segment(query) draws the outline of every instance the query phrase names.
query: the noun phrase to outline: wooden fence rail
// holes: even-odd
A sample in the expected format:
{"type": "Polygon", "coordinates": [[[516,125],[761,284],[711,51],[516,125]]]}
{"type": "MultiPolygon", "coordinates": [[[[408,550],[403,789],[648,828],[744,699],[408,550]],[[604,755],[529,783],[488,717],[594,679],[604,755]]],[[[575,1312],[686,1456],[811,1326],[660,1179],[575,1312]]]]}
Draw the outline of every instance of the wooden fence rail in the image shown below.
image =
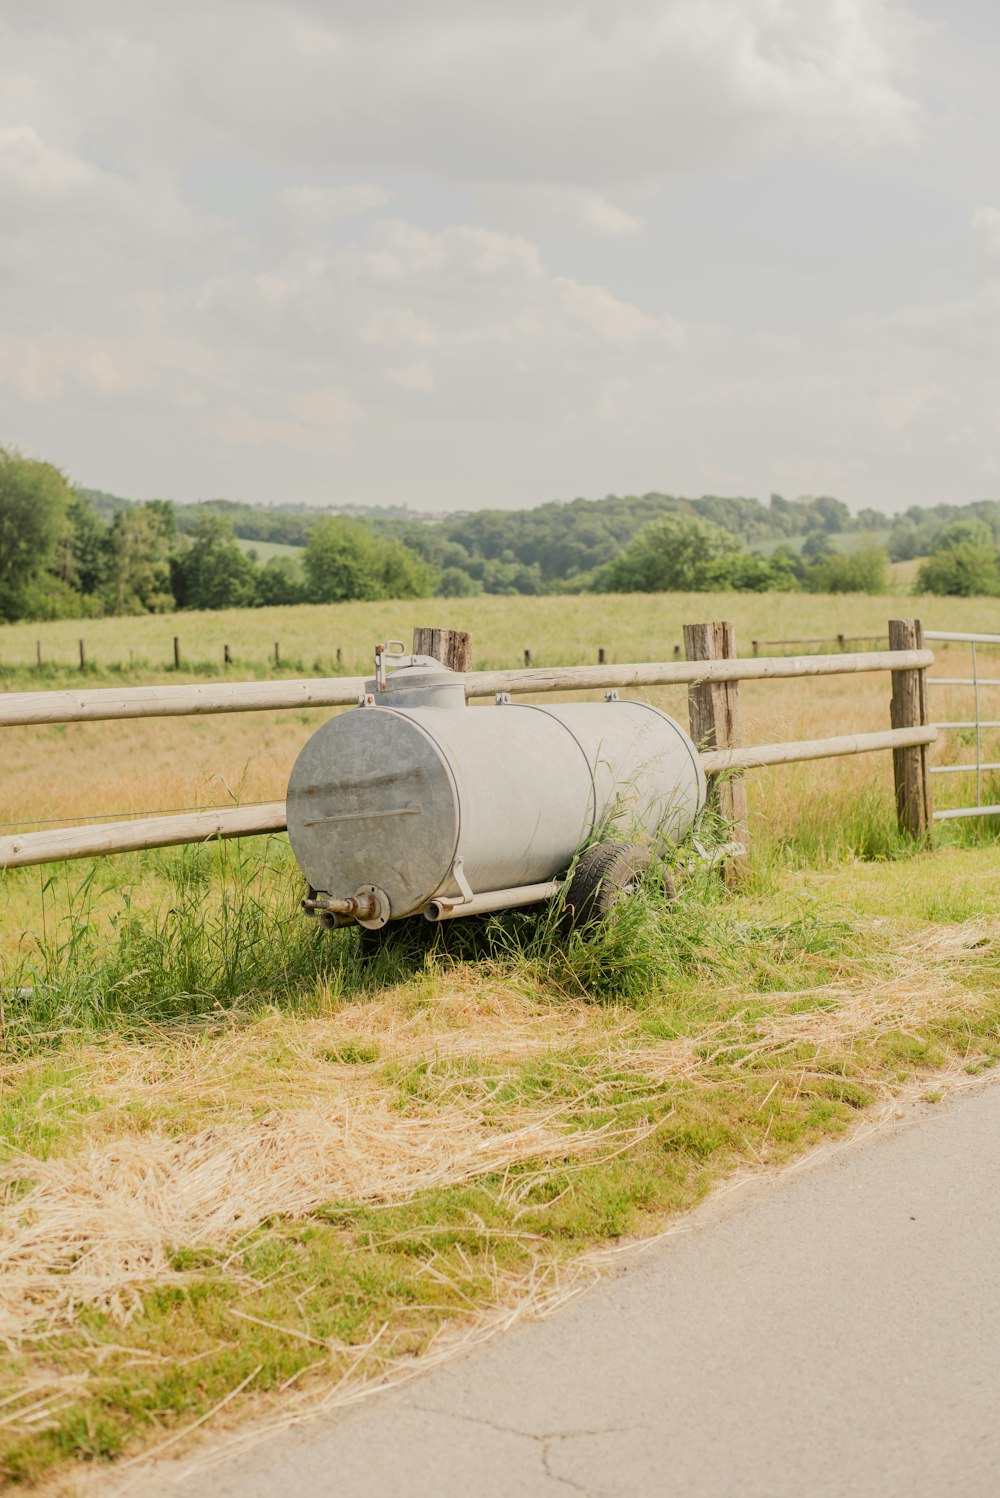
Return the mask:
{"type": "Polygon", "coordinates": [[[284,800],[174,815],[165,815],[73,828],[55,828],[0,838],[0,868],[16,868],[91,856],[98,856],[283,831],[286,827],[286,806],[284,800]]]}
{"type": "MultiPolygon", "coordinates": [[[[54,828],[39,832],[27,832],[0,838],[0,868],[16,868],[79,858],[285,831],[287,810],[283,800],[243,806],[176,815],[168,815],[73,828],[54,828]]],[[[701,757],[706,773],[712,776],[740,770],[927,744],[935,739],[934,727],[907,729],[705,752],[701,757]]]]}
{"type": "MultiPolygon", "coordinates": [[[[0,727],[355,705],[365,686],[365,677],[297,680],[46,691],[0,694],[0,727]]],[[[925,669],[935,661],[932,650],[885,651],[818,656],[769,657],[468,672],[466,697],[474,700],[504,691],[517,695],[652,686],[689,685],[712,681],[744,681],[907,669],[925,669]]]]}
{"type": "MultiPolygon", "coordinates": [[[[900,827],[915,837],[925,837],[931,813],[928,747],[937,735],[926,711],[926,670],[935,658],[922,644],[919,621],[890,621],[890,638],[911,648],[822,656],[736,658],[735,628],[729,623],[689,626],[684,631],[689,661],[466,673],[468,699],[508,692],[518,695],[664,685],[688,686],[692,734],[698,744],[717,805],[746,845],[745,800],[737,783],[741,772],[752,768],[892,749],[900,827]],[[893,672],[892,729],[744,748],[739,742],[738,682],[885,671],[893,672]],[[725,788],[727,777],[736,777],[736,787],[725,788]]],[[[0,697],[0,728],[23,725],[347,705],[357,702],[365,678],[331,679],[21,693],[0,697]]],[[[283,831],[286,825],[284,801],[161,816],[92,826],[20,833],[0,839],[0,868],[13,868],[77,858],[283,831]]],[[[417,632],[414,643],[426,653],[469,660],[469,637],[442,630],[417,632]]]]}

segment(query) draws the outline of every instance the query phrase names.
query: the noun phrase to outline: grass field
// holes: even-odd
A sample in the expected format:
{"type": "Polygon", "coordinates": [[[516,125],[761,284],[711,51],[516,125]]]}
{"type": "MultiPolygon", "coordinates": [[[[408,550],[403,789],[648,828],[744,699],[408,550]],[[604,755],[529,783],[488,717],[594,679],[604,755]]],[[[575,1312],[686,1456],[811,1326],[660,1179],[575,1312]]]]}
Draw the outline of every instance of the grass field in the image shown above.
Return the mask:
{"type": "Polygon", "coordinates": [[[598,647],[607,648],[611,660],[657,660],[671,657],[685,622],[721,617],[735,620],[742,653],[751,654],[751,641],[870,635],[885,639],[887,619],[918,612],[930,627],[1000,632],[1000,601],[993,599],[914,599],[897,596],[777,594],[745,594],[504,597],[368,603],[226,611],[0,626],[0,678],[23,687],[21,669],[35,666],[37,641],[41,641],[46,664],[72,671],[78,666],[78,641],[83,636],[97,674],[127,668],[131,657],[134,672],[161,672],[173,662],[173,636],[179,636],[187,670],[221,671],[224,644],[230,644],[237,673],[272,669],[274,644],[279,642],[282,658],[308,671],[330,671],[340,647],[343,671],[353,675],[368,668],[373,642],[395,636],[409,643],[415,623],[444,624],[473,633],[475,664],[483,669],[521,664],[525,647],[539,666],[596,662],[598,647]]]}
{"type": "Polygon", "coordinates": [[[265,563],[276,557],[287,557],[301,562],[304,551],[304,547],[283,543],[262,541],[246,538],[236,538],[236,544],[244,552],[254,554],[261,563],[265,563]]]}
{"type": "MultiPolygon", "coordinates": [[[[673,908],[649,887],[595,934],[566,938],[544,915],[515,913],[445,930],[363,962],[354,932],[322,933],[295,913],[301,887],[283,836],[0,874],[0,1470],[10,1483],[67,1482],[94,1462],[186,1450],[197,1433],[252,1416],[265,1426],[332,1405],[482,1335],[511,1317],[552,1304],[595,1270],[594,1250],[658,1227],[736,1169],[769,1169],[906,1090],[934,1096],[992,1066],[1000,1052],[1000,845],[990,822],[944,825],[932,850],[913,850],[895,834],[886,754],[758,772],[749,777],[753,854],[750,876],[736,892],[694,868],[673,908]]],[[[902,599],[705,598],[475,599],[448,605],[373,605],[88,623],[94,683],[177,679],[161,667],[176,631],[210,670],[225,641],[239,646],[234,676],[261,669],[274,640],[306,669],[364,670],[372,641],[436,620],[472,630],[478,665],[517,665],[526,645],[540,664],[668,656],[685,620],[735,616],[742,641],[883,632],[902,599]],[[132,649],[131,671],[108,670],[132,649]]],[[[281,796],[291,760],[323,713],[290,713],[6,730],[0,817],[8,825],[281,796]]],[[[887,675],[744,684],[740,697],[748,743],[888,726],[887,675]]],[[[79,671],[31,668],[38,637],[47,658],[72,660],[80,626],[50,625],[0,631],[8,689],[81,682],[79,671]]],[[[937,627],[1000,631],[996,603],[950,599],[925,615],[937,627]]],[[[940,716],[968,716],[961,689],[937,688],[940,716]]],[[[954,647],[936,667],[937,675],[967,675],[967,654],[954,647]]],[[[935,789],[956,801],[965,776],[937,776],[935,789]]],[[[682,692],[650,693],[684,719],[682,692]]],[[[968,757],[971,746],[952,734],[940,753],[968,757]]]]}

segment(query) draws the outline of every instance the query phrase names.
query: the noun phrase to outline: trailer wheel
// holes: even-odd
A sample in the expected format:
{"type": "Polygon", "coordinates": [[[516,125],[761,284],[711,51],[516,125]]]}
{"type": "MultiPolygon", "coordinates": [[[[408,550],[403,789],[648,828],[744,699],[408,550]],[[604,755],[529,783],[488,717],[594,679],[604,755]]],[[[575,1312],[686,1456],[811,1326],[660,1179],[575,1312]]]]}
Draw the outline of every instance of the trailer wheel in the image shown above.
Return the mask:
{"type": "MultiPolygon", "coordinates": [[[[593,925],[608,915],[621,899],[633,892],[655,861],[655,850],[649,846],[616,842],[595,845],[585,850],[578,859],[566,897],[564,911],[568,925],[579,928],[593,925]]],[[[671,902],[676,896],[674,881],[668,869],[661,864],[659,874],[665,897],[671,902]]]]}

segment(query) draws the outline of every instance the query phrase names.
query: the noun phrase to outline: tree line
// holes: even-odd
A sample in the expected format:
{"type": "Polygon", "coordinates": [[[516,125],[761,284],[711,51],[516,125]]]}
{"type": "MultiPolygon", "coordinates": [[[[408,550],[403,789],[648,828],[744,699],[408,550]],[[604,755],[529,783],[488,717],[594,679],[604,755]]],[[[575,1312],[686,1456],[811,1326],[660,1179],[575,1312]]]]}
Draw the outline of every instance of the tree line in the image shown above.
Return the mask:
{"type": "Polygon", "coordinates": [[[748,591],[885,592],[889,557],[925,555],[916,583],[918,591],[1000,595],[1000,503],[987,500],[968,506],[914,507],[893,520],[871,508],[853,516],[839,500],[823,496],[792,501],[773,494],[767,506],[752,498],[706,496],[692,501],[661,494],[555,503],[520,511],[487,510],[422,521],[401,506],[370,510],[363,514],[308,512],[302,507],[257,508],[223,499],[182,506],[167,500],[125,501],[99,491],[73,488],[55,466],[0,448],[0,619],[75,617],[382,598],[588,591],[748,591]],[[282,542],[298,551],[264,561],[236,542],[282,542]],[[838,544],[853,530],[850,548],[838,544]]]}
{"type": "Polygon", "coordinates": [[[176,505],[160,499],[121,506],[103,520],[85,491],[74,490],[54,465],[24,458],[17,452],[0,449],[0,620],[42,619],[171,612],[176,609],[215,609],[309,602],[327,603],[359,598],[429,597],[438,579],[432,566],[395,536],[379,534],[358,520],[326,517],[311,526],[301,560],[278,556],[263,563],[237,544],[230,519],[209,509],[182,530],[176,505]]]}

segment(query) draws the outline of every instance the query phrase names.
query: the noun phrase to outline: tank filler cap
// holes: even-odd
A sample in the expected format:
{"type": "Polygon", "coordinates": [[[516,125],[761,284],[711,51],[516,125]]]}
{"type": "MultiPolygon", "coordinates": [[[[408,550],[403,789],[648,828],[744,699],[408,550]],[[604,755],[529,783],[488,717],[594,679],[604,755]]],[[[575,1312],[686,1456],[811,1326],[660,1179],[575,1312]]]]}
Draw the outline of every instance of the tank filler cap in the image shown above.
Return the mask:
{"type": "Polygon", "coordinates": [[[391,641],[375,647],[375,677],[365,682],[365,698],[372,697],[375,705],[404,708],[429,707],[465,707],[465,678],[431,656],[402,654],[401,642],[391,641]]]}

